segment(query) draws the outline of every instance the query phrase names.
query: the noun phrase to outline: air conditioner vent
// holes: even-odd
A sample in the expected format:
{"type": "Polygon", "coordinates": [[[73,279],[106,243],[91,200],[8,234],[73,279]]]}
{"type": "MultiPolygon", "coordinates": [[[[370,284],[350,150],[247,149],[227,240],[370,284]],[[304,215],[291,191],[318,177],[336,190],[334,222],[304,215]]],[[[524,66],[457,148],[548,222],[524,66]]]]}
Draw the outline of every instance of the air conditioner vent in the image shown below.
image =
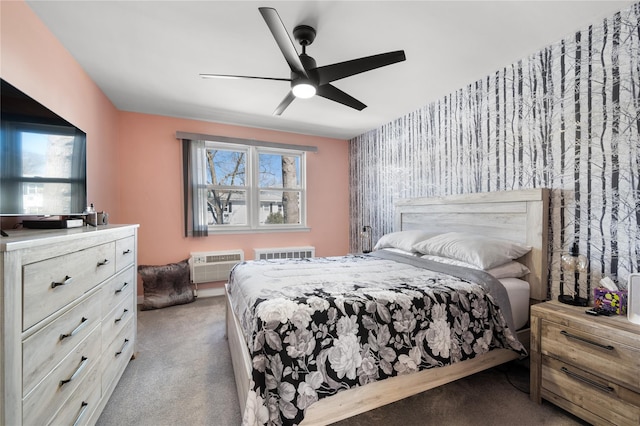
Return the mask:
{"type": "Polygon", "coordinates": [[[254,249],[255,259],[265,260],[274,259],[286,259],[290,258],[299,259],[310,258],[315,256],[315,247],[309,246],[304,247],[293,247],[271,248],[254,249]]]}
{"type": "Polygon", "coordinates": [[[191,277],[191,282],[196,283],[200,283],[222,281],[228,280],[231,269],[238,263],[244,261],[244,252],[241,250],[232,250],[230,251],[200,252],[192,252],[189,260],[191,277]]]}
{"type": "Polygon", "coordinates": [[[223,254],[207,255],[206,258],[205,263],[231,262],[238,262],[243,260],[243,257],[241,253],[234,253],[230,254],[223,254]]]}

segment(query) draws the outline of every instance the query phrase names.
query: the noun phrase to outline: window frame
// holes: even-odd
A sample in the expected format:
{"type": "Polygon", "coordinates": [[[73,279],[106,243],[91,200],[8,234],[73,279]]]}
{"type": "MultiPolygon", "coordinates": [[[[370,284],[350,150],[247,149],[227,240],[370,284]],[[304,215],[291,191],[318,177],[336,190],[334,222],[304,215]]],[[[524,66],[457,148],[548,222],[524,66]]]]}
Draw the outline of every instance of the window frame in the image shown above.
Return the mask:
{"type": "MultiPolygon", "coordinates": [[[[219,189],[224,190],[239,190],[246,191],[246,225],[222,225],[212,224],[207,226],[209,234],[240,233],[258,233],[304,231],[308,231],[307,219],[306,156],[306,150],[286,147],[282,144],[275,146],[268,144],[263,145],[250,141],[253,143],[237,143],[222,141],[213,138],[205,140],[205,150],[218,149],[246,152],[245,172],[245,186],[217,185],[207,183],[207,190],[219,189]],[[259,154],[267,154],[285,156],[294,156],[300,158],[300,188],[260,188],[259,183],[260,171],[259,154]],[[300,204],[299,223],[293,224],[260,224],[260,193],[264,190],[270,190],[294,192],[300,193],[300,204]]],[[[206,157],[200,160],[206,163],[206,157]]],[[[204,167],[208,169],[208,163],[204,167]]]]}

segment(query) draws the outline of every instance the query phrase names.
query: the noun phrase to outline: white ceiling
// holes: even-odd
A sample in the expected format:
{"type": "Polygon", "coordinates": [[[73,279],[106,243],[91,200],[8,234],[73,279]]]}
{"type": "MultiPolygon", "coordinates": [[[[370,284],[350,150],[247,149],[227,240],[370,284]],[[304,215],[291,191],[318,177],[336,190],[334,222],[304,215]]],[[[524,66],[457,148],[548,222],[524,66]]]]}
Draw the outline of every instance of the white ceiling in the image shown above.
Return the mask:
{"type": "Polygon", "coordinates": [[[398,118],[521,59],[631,5],[633,1],[86,1],[26,1],[119,110],[234,124],[345,139],[349,139],[398,118]],[[200,73],[233,74],[290,78],[289,67],[258,10],[262,6],[276,8],[290,35],[295,25],[306,24],[317,28],[316,40],[306,51],[320,66],[385,52],[404,49],[407,61],[333,82],[335,86],[369,106],[360,112],[320,97],[304,100],[296,99],[280,117],[271,114],[290,89],[287,81],[202,79],[200,73]]]}

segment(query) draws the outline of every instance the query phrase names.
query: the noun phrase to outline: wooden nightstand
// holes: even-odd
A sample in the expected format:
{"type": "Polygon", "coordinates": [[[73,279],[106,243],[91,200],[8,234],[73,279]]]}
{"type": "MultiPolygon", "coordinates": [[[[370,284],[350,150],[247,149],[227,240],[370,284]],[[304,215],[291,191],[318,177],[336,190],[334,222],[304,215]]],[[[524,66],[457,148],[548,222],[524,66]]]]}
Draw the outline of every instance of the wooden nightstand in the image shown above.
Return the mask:
{"type": "Polygon", "coordinates": [[[595,425],[640,425],[640,326],[627,321],[626,316],[590,316],[585,313],[586,307],[576,307],[552,301],[531,306],[531,399],[539,403],[543,398],[595,425]]]}

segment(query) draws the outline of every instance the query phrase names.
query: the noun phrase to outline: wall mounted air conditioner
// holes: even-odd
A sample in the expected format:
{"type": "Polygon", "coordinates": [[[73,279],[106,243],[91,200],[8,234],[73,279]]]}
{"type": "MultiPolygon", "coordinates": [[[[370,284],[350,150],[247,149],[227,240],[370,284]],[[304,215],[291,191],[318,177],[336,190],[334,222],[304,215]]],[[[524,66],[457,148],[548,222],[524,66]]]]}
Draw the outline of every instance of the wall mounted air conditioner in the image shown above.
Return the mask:
{"type": "Polygon", "coordinates": [[[227,281],[231,270],[236,264],[244,260],[244,251],[239,249],[237,250],[202,252],[192,252],[189,260],[191,279],[191,283],[200,283],[220,281],[227,281]]]}

